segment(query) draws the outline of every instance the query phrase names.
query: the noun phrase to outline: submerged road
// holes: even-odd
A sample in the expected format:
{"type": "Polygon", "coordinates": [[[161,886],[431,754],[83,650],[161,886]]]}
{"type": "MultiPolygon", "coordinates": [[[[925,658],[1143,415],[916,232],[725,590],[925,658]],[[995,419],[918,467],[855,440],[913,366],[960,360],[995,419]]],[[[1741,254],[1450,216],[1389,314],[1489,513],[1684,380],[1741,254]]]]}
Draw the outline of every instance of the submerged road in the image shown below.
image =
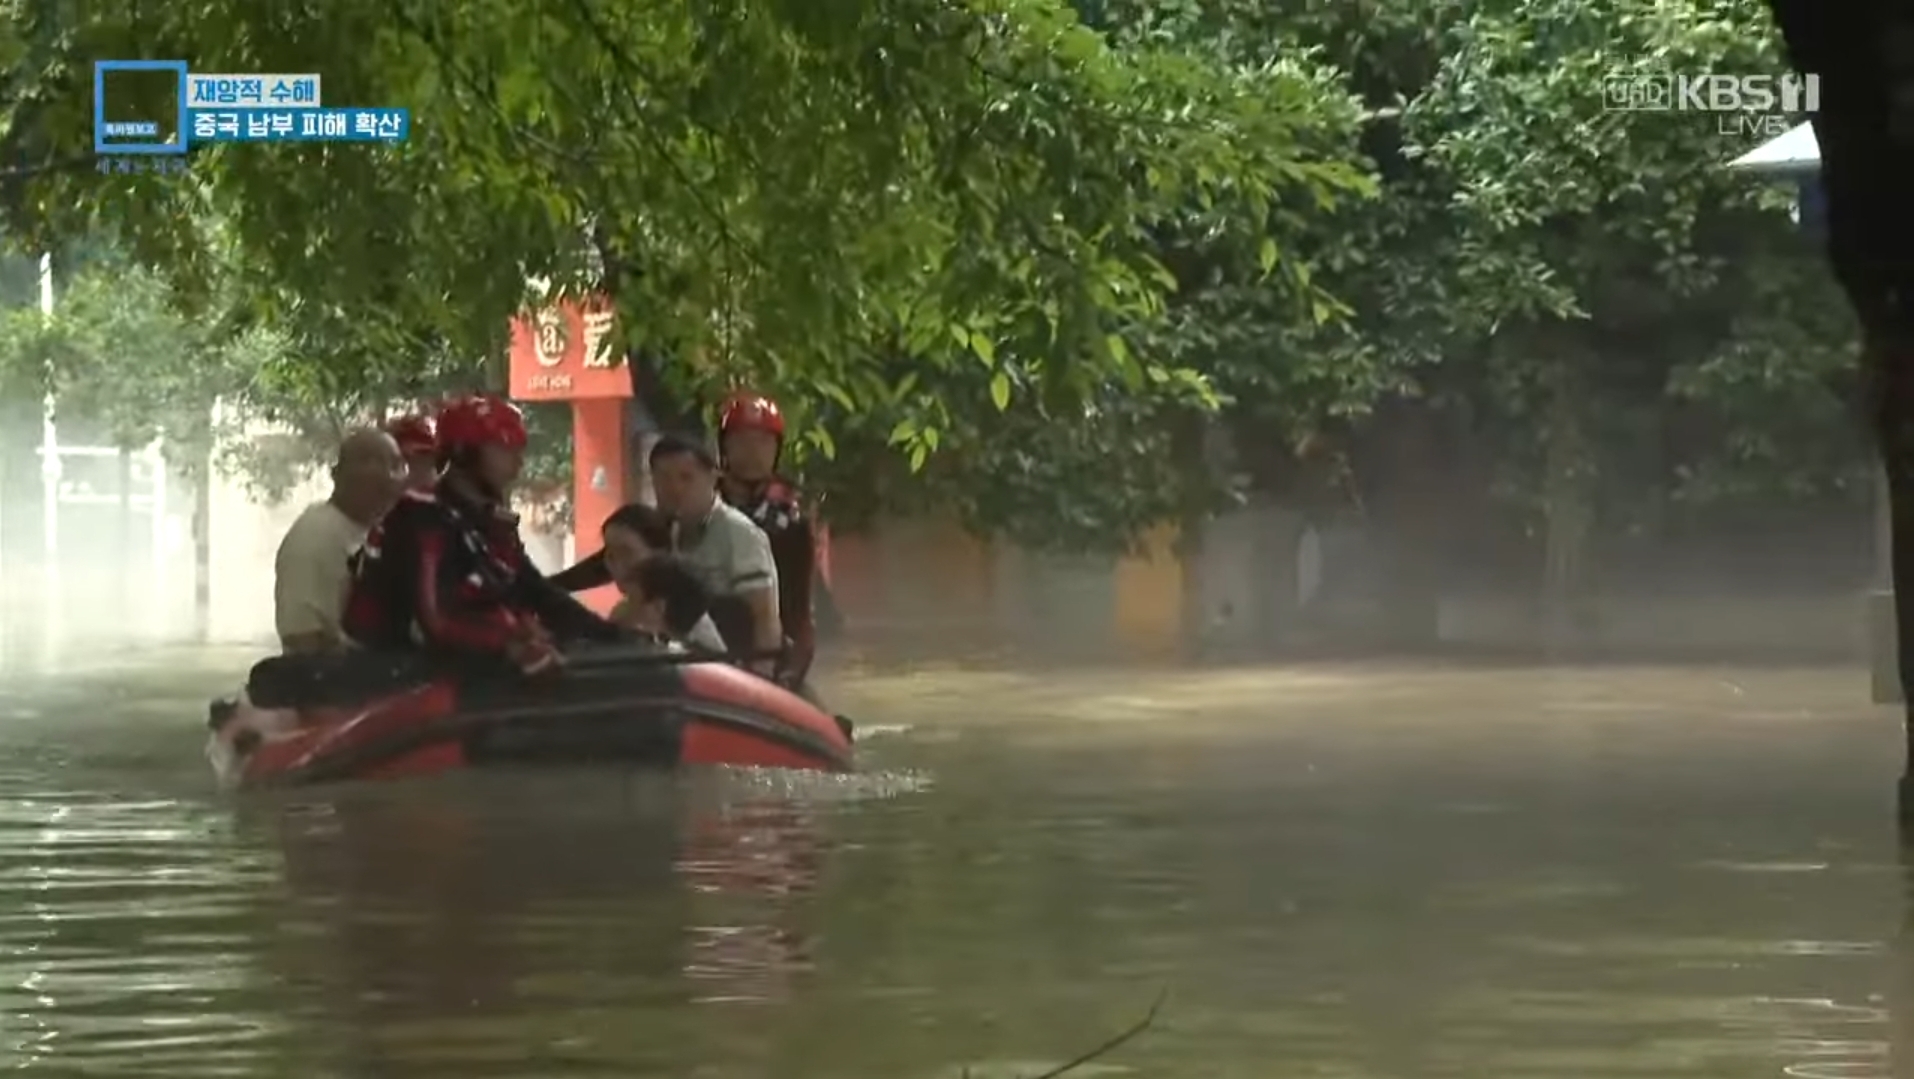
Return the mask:
{"type": "Polygon", "coordinates": [[[0,695],[0,1065],[50,1076],[285,1077],[775,1077],[779,1079],[994,1079],[1037,1074],[1133,1023],[1168,990],[1155,1026],[1075,1075],[1211,1078],[1914,1077],[1914,991],[1914,908],[1891,819],[1898,730],[1868,705],[1860,673],[1626,668],[1548,672],[1360,667],[1194,673],[1083,673],[1049,679],[960,671],[840,679],[835,698],[875,731],[863,777],[568,775],[357,789],[238,806],[210,795],[199,751],[199,709],[239,664],[232,654],[175,653],[8,681],[0,695]]]}

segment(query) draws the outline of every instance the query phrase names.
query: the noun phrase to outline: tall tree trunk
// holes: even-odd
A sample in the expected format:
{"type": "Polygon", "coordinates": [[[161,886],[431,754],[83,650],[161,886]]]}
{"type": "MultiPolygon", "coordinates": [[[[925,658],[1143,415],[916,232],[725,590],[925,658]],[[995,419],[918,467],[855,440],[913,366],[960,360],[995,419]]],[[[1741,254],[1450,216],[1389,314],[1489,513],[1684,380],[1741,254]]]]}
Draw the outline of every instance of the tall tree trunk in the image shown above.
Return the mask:
{"type": "Polygon", "coordinates": [[[1441,577],[1449,539],[1448,522],[1451,516],[1443,504],[1449,477],[1443,474],[1436,430],[1439,422],[1425,402],[1399,402],[1379,412],[1375,426],[1382,438],[1375,486],[1368,500],[1367,525],[1371,544],[1381,557],[1380,633],[1385,644],[1415,651],[1440,645],[1441,577]]]}
{"type": "Polygon", "coordinates": [[[1874,571],[1867,600],[1868,643],[1872,701],[1877,704],[1900,704],[1906,699],[1897,662],[1897,634],[1895,616],[1893,557],[1894,534],[1891,485],[1886,465],[1882,464],[1877,470],[1872,510],[1874,529],[1874,571]]]}
{"type": "MultiPolygon", "coordinates": [[[[1210,595],[1208,557],[1212,518],[1211,506],[1203,499],[1188,500],[1178,516],[1175,549],[1182,577],[1179,635],[1186,653],[1201,655],[1209,639],[1217,611],[1210,610],[1205,599],[1210,595]]],[[[1184,489],[1190,491],[1208,490],[1207,485],[1219,470],[1229,469],[1235,451],[1227,431],[1206,414],[1189,409],[1181,415],[1172,433],[1172,450],[1179,470],[1185,473],[1184,489]]]]}
{"type": "MultiPolygon", "coordinates": [[[[1900,924],[1891,949],[1890,969],[1894,972],[1888,989],[1887,1014],[1889,1029],[1888,1075],[1914,1075],[1914,1007],[1909,1006],[1914,1000],[1914,892],[1904,886],[1901,890],[1900,924]]],[[[1902,880],[1914,880],[1914,844],[1908,843],[1904,824],[1899,860],[1902,880]]]]}
{"type": "Polygon", "coordinates": [[[1551,656],[1560,656],[1579,646],[1584,612],[1585,558],[1594,523],[1592,454],[1584,428],[1575,364],[1562,362],[1551,390],[1545,436],[1543,499],[1545,526],[1545,559],[1540,601],[1544,645],[1551,656]]]}
{"type": "MultiPolygon", "coordinates": [[[[1896,664],[1902,687],[1914,684],[1914,364],[1907,362],[1906,352],[1914,352],[1914,348],[1877,333],[1871,335],[1867,358],[1874,425],[1886,468],[1891,536],[1890,552],[1896,636],[1896,664]]],[[[1901,810],[1904,821],[1914,821],[1914,701],[1904,705],[1904,724],[1908,751],[1902,784],[1901,810]]]]}
{"type": "MultiPolygon", "coordinates": [[[[1914,162],[1914,54],[1906,46],[1914,20],[1904,4],[1834,5],[1796,0],[1769,0],[1787,44],[1791,65],[1803,73],[1825,73],[1827,104],[1811,118],[1820,151],[1826,203],[1829,252],[1835,272],[1866,330],[1866,362],[1874,392],[1873,422],[1888,472],[1897,663],[1902,687],[1914,684],[1914,419],[1914,317],[1910,317],[1910,268],[1906,202],[1907,181],[1914,162]]],[[[1914,836],[1914,702],[1908,702],[1905,717],[1909,755],[1901,786],[1903,839],[1914,836]]]]}

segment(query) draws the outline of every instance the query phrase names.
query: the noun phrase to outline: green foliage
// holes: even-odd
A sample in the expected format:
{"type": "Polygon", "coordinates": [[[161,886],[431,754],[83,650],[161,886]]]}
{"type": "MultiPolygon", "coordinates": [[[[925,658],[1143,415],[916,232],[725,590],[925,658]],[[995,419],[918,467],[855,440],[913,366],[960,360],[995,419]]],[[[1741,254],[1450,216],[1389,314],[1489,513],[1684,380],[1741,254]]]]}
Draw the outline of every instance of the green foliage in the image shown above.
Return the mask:
{"type": "MultiPolygon", "coordinates": [[[[90,57],[185,54],[199,70],[319,70],[329,102],[409,106],[415,134],[406,147],[196,148],[191,181],[51,171],[32,178],[12,208],[25,235],[70,234],[104,221],[123,229],[141,257],[171,270],[187,298],[211,299],[223,259],[245,267],[249,314],[299,340],[280,384],[316,397],[414,366],[419,352],[493,357],[533,274],[568,292],[601,283],[614,270],[622,336],[674,356],[673,375],[692,389],[745,381],[787,395],[843,399],[888,424],[939,430],[950,408],[899,393],[894,354],[909,354],[913,369],[975,383],[985,403],[1004,378],[1028,378],[1053,397],[1084,399],[1114,380],[1148,389],[1150,371],[1115,335],[1158,318],[1172,282],[1157,263],[1151,226],[1198,209],[1255,230],[1282,204],[1315,202],[1354,181],[1338,159],[1304,143],[1325,107],[1318,78],[1287,65],[1225,66],[1173,48],[1114,48],[1051,0],[891,0],[867,6],[740,0],[622,5],[566,0],[554,8],[437,6],[353,0],[321,10],[203,0],[180,7],[123,9],[53,2],[14,27],[24,89],[6,119],[9,143],[57,159],[84,152],[90,57]],[[224,222],[220,243],[193,226],[214,206],[224,222]]],[[[905,458],[929,454],[924,441],[903,441],[905,458]]]]}
{"type": "Polygon", "coordinates": [[[1671,455],[1676,475],[1670,494],[1689,503],[1756,502],[1780,497],[1803,501],[1833,498],[1857,501],[1872,497],[1872,451],[1859,407],[1858,329],[1849,306],[1815,252],[1801,250],[1777,254],[1753,253],[1738,265],[1737,304],[1726,332],[1713,349],[1687,358],[1673,368],[1667,380],[1668,409],[1680,441],[1671,455]]]}
{"type": "Polygon", "coordinates": [[[1849,363],[1853,331],[1814,253],[1797,235],[1777,192],[1723,167],[1748,141],[1708,114],[1607,111],[1601,94],[1604,80],[1713,73],[1777,73],[1785,69],[1773,41],[1747,31],[1763,13],[1753,0],[1697,0],[1675,5],[1636,0],[1590,5],[1553,0],[1475,6],[1453,32],[1454,47],[1427,89],[1405,109],[1404,132],[1418,155],[1452,193],[1448,213],[1461,242],[1443,293],[1452,313],[1445,337],[1480,362],[1459,372],[1478,419],[1499,420],[1503,458],[1516,465],[1518,488],[1540,489],[1541,471],[1560,466],[1539,447],[1573,443],[1574,466],[1613,495],[1658,490],[1675,472],[1689,497],[1752,493],[1750,463],[1770,466],[1767,488],[1802,489],[1813,467],[1821,484],[1846,484],[1848,468],[1828,471],[1832,446],[1853,450],[1853,439],[1835,438],[1840,401],[1827,377],[1849,363]],[[1820,449],[1776,454],[1774,439],[1818,427],[1820,449]]]}
{"type": "Polygon", "coordinates": [[[1100,17],[1121,41],[1167,43],[1242,65],[1276,53],[1307,59],[1339,106],[1309,136],[1358,154],[1365,171],[1361,198],[1286,205],[1278,214],[1288,228],[1236,230],[1200,219],[1162,235],[1165,259],[1182,286],[1147,348],[1204,373],[1229,405],[1224,418],[1235,450],[1209,471],[1233,495],[1246,483],[1300,502],[1319,498],[1347,468],[1337,436],[1366,421],[1378,401],[1417,390],[1416,372],[1445,358],[1444,337],[1433,329],[1453,319],[1442,297],[1450,236],[1439,189],[1403,158],[1396,107],[1430,78],[1444,42],[1439,23],[1455,14],[1446,4],[1400,2],[1383,6],[1122,0],[1100,6],[1100,17]]]}
{"type": "MultiPolygon", "coordinates": [[[[344,0],[321,10],[209,0],[141,10],[54,0],[0,31],[0,56],[16,62],[0,145],[26,164],[85,161],[91,57],[187,55],[199,71],[320,71],[329,103],[411,107],[408,146],[198,147],[186,181],[49,168],[8,187],[5,214],[26,238],[115,235],[141,264],[157,266],[215,374],[171,377],[100,412],[139,418],[152,401],[203,392],[206,378],[239,379],[254,406],[298,426],[340,422],[391,401],[497,378],[503,334],[532,277],[615,294],[622,342],[668,357],[666,375],[694,395],[745,382],[783,398],[803,434],[792,456],[847,520],[888,509],[953,508],[974,527],[1054,548],[1120,547],[1146,523],[1211,510],[1250,484],[1298,498],[1346,465],[1341,450],[1394,436],[1372,413],[1407,400],[1454,418],[1502,464],[1505,489],[1527,507],[1569,475],[1616,517],[1644,492],[1700,502],[1846,489],[1860,457],[1844,415],[1852,326],[1778,192],[1720,167],[1750,142],[1703,115],[1605,112],[1602,84],[1613,76],[1782,71],[1757,0],[1316,3],[1312,0],[1082,0],[882,0],[866,5],[775,0],[444,6],[344,0]],[[1237,452],[1215,455],[1219,423],[1237,452]]],[[[21,371],[41,371],[58,342],[23,323],[14,330],[21,371]]]]}
{"type": "MultiPolygon", "coordinates": [[[[991,419],[980,424],[953,407],[942,411],[952,419],[943,426],[895,425],[887,430],[854,412],[827,413],[826,428],[839,431],[833,457],[812,453],[801,457],[800,473],[809,488],[828,492],[828,512],[835,523],[856,527],[883,511],[949,513],[978,534],[1003,537],[1036,549],[1113,553],[1129,549],[1141,525],[1180,517],[1211,492],[1210,476],[1185,474],[1190,458],[1176,434],[1203,414],[1198,406],[1159,406],[1115,383],[1083,402],[1053,407],[1022,385],[1013,386],[1003,411],[987,406],[991,419]],[[919,447],[905,456],[882,451],[897,444],[919,447]]],[[[915,391],[936,397],[937,387],[919,385],[915,391]]]]}
{"type": "MultiPolygon", "coordinates": [[[[210,401],[231,386],[253,341],[232,341],[230,350],[215,347],[169,310],[164,281],[143,269],[118,261],[96,262],[57,296],[52,318],[44,316],[36,302],[0,310],[0,385],[15,397],[56,395],[61,415],[83,415],[98,422],[117,446],[136,448],[162,437],[169,449],[208,446],[210,439],[210,401]]],[[[33,270],[33,260],[17,256],[7,262],[33,270]]]]}

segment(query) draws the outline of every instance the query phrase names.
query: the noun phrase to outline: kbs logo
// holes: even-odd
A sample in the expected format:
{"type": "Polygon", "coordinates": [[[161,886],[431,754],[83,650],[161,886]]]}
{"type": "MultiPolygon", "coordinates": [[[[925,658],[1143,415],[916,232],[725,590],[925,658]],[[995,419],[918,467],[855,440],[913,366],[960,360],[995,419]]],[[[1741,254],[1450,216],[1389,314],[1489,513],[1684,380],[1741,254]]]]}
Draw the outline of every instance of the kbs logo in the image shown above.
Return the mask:
{"type": "Polygon", "coordinates": [[[1819,75],[1674,75],[1646,76],[1630,74],[1604,78],[1602,90],[1605,111],[1665,111],[1729,113],[1775,113],[1794,116],[1819,112],[1819,75]]]}

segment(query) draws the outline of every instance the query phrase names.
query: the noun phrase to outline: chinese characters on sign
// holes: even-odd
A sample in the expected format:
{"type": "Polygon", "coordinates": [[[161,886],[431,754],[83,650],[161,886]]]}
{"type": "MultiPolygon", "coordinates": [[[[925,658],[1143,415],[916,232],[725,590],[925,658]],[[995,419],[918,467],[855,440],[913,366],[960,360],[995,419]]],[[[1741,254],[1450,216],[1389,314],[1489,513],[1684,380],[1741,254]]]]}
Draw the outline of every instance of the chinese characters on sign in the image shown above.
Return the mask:
{"type": "Polygon", "coordinates": [[[614,324],[614,312],[597,310],[584,313],[584,334],[583,365],[592,368],[609,368],[612,364],[607,338],[614,324]]]}
{"type": "Polygon", "coordinates": [[[615,345],[616,314],[603,300],[591,299],[584,302],[568,301],[522,315],[513,321],[510,359],[511,391],[514,398],[536,401],[618,399],[631,397],[631,380],[615,345]]]}

